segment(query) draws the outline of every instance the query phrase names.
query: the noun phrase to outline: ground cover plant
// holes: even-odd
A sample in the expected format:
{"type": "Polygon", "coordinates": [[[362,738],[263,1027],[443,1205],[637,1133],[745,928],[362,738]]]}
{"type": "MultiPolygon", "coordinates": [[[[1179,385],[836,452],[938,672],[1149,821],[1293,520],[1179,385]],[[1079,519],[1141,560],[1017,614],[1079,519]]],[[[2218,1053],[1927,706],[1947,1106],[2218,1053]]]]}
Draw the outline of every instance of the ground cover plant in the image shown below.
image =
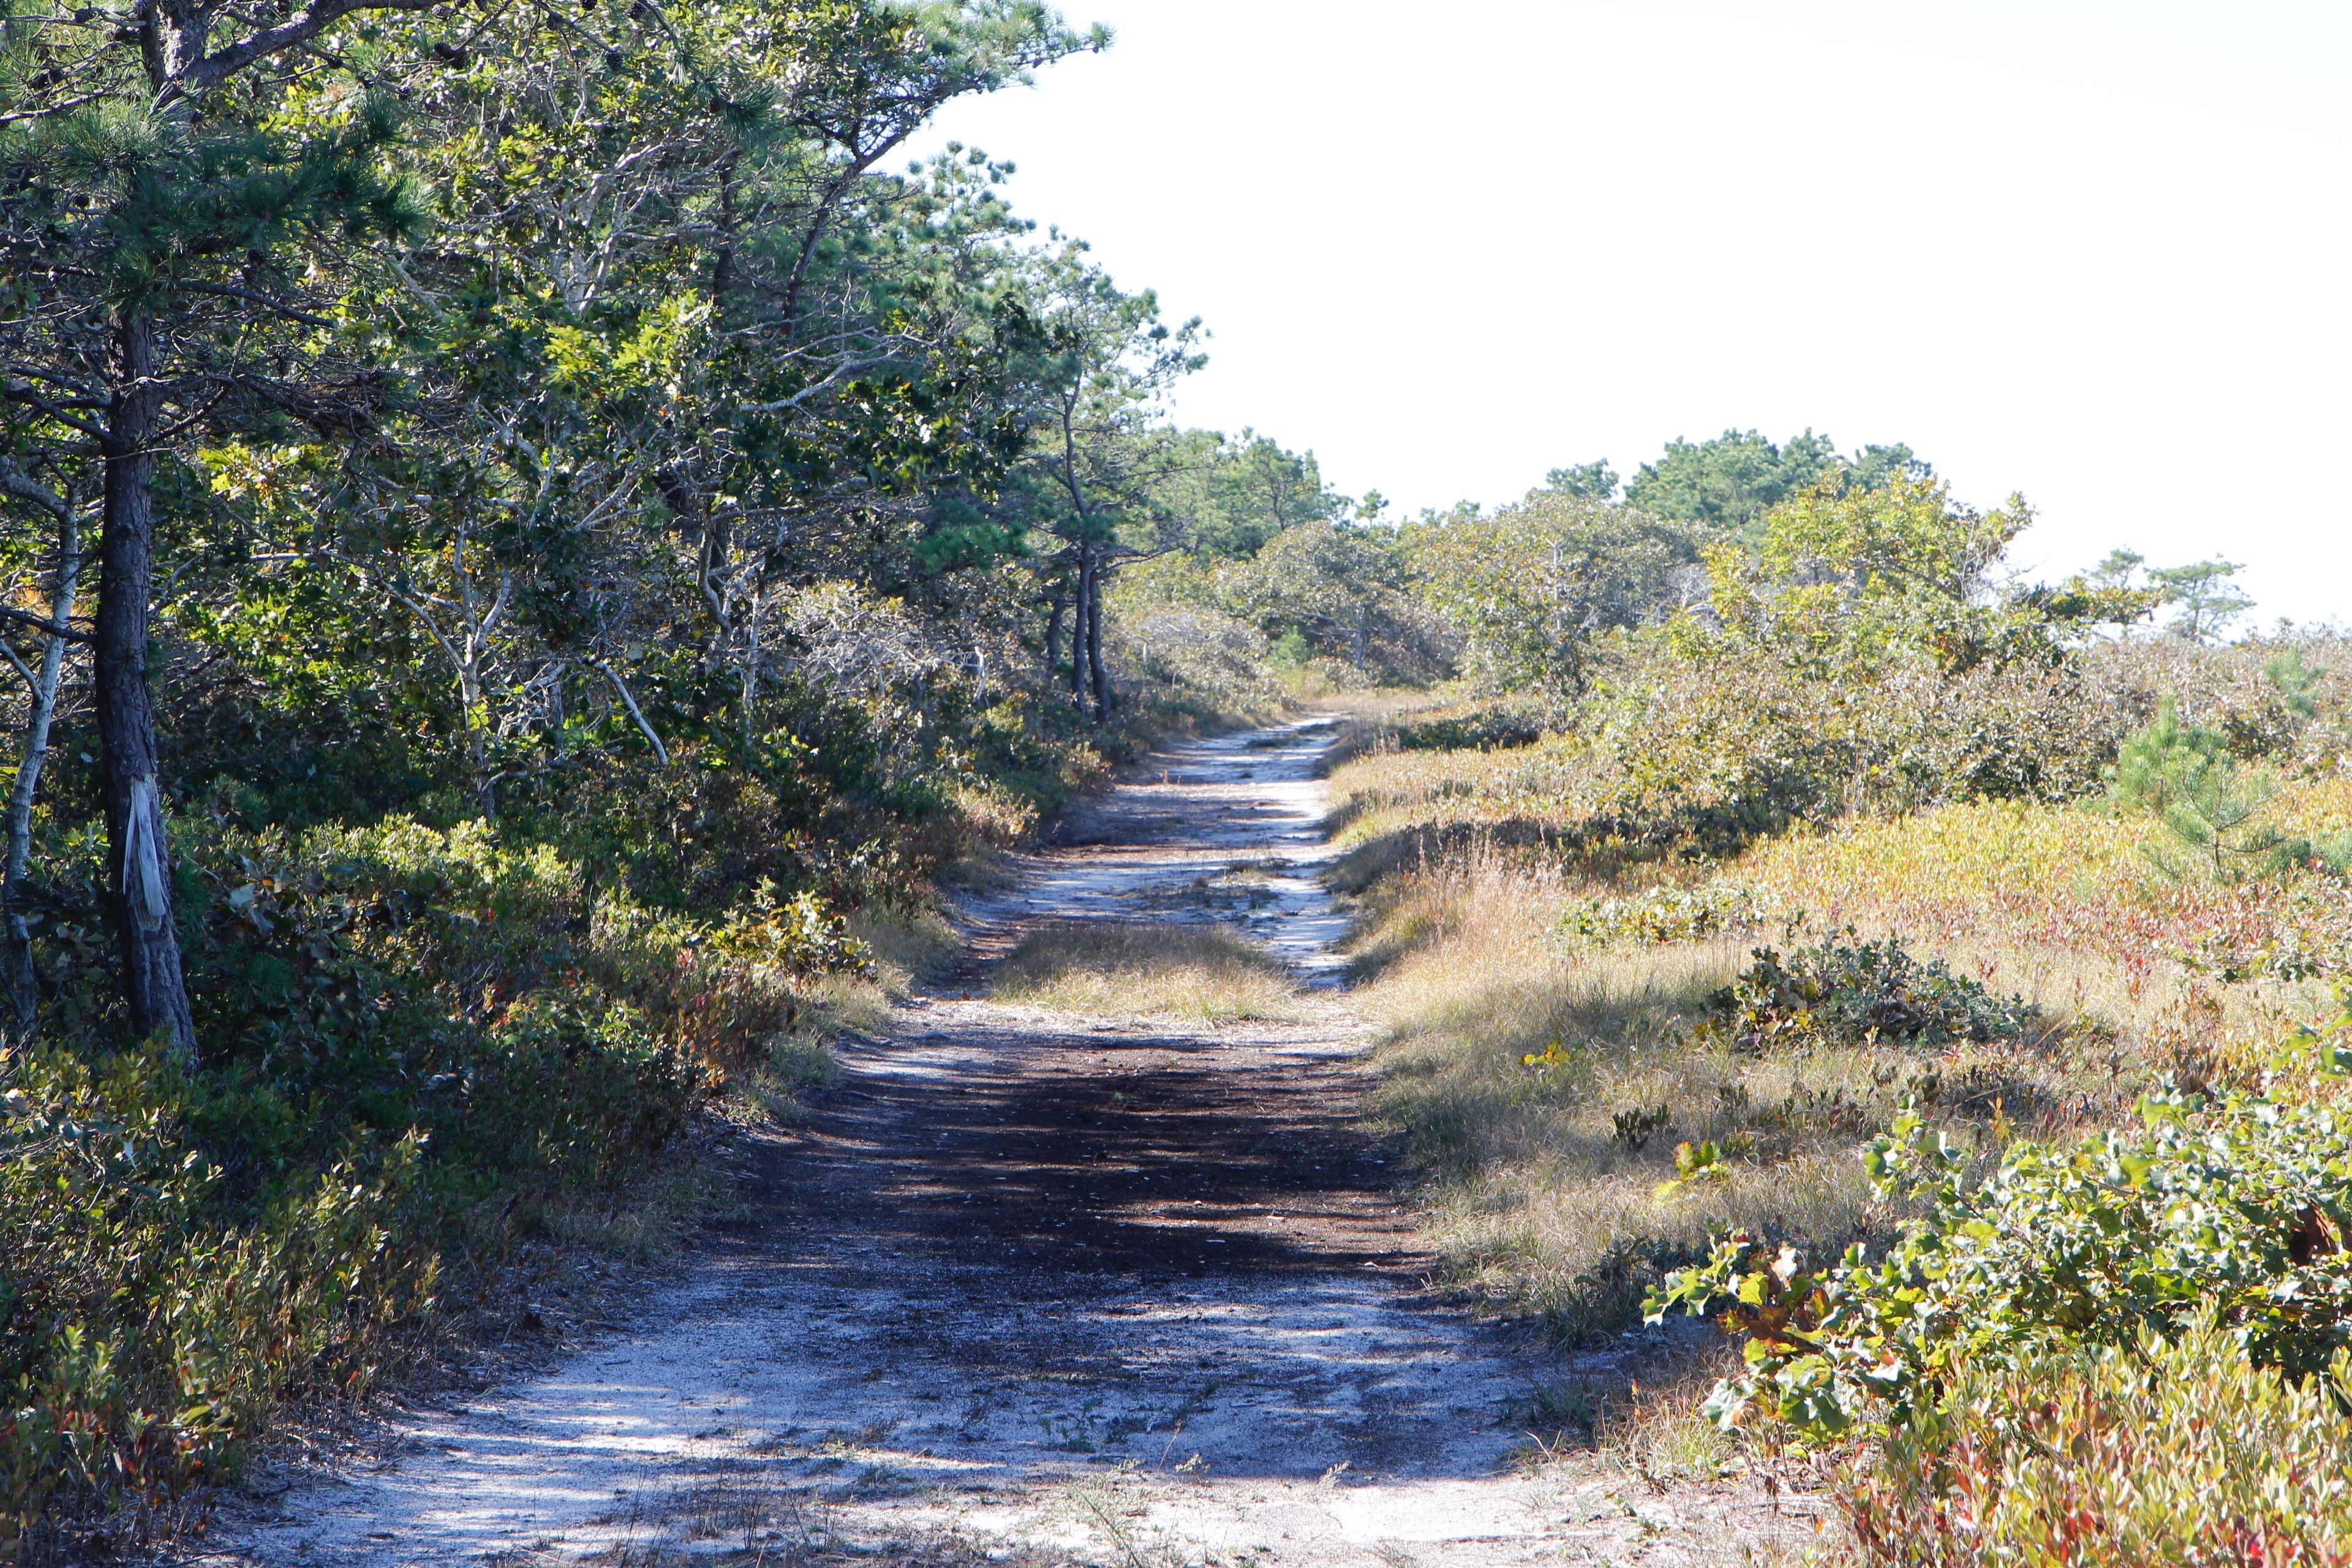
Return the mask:
{"type": "Polygon", "coordinates": [[[2084,1350],[2046,1347],[2024,1356],[1955,1367],[1951,1419],[1930,1433],[1906,1428],[1851,1466],[1838,1496],[1853,1542],[1840,1555],[1869,1564],[2184,1564],[2219,1563],[2340,1563],[2352,1552],[2352,1423],[2345,1414],[2352,1366],[2342,1357],[2300,1381],[2254,1359],[2232,1333],[2195,1318],[2176,1338],[2144,1332],[2128,1343],[2084,1350]]]}

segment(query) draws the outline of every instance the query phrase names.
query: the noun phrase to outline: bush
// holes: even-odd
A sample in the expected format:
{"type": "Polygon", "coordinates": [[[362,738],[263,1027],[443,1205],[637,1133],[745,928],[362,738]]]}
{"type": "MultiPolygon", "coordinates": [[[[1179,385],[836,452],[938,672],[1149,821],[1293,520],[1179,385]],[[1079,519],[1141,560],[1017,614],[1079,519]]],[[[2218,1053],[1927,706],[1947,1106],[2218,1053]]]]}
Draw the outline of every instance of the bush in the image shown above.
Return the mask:
{"type": "Polygon", "coordinates": [[[2200,1315],[2174,1342],[2145,1330],[2128,1343],[2087,1350],[2043,1349],[1956,1368],[1948,1419],[1895,1430],[1879,1451],[1847,1468],[1835,1492],[1863,1563],[1905,1568],[2201,1568],[2208,1564],[2341,1564],[2352,1561],[2352,1364],[2344,1354],[2300,1383],[2256,1362],[2228,1329],[2200,1315]]]}
{"type": "Polygon", "coordinates": [[[1588,898],[1571,902],[1558,923],[1561,935],[1573,942],[1601,944],[1627,941],[1651,945],[1705,940],[1757,927],[1769,916],[1765,900],[1745,884],[1717,880],[1685,888],[1666,886],[1622,898],[1588,898]]]}
{"type": "Polygon", "coordinates": [[[2318,862],[2340,872],[2352,858],[2352,839],[2340,836],[2321,841],[2289,834],[2263,816],[2278,786],[2269,772],[2241,767],[2221,731],[2181,723],[2174,699],[2163,698],[2154,721],[2123,744],[2111,774],[2111,798],[2121,810],[2152,816],[2165,827],[2179,855],[2150,847],[2150,858],[2158,869],[2175,879],[2203,875],[2224,883],[2250,876],[2273,878],[2318,862]]]}
{"type": "Polygon", "coordinates": [[[866,966],[865,951],[817,897],[762,885],[725,918],[702,923],[643,909],[549,847],[508,847],[480,822],[443,830],[396,816],[373,826],[183,835],[188,961],[207,1062],[193,1073],[152,1052],[107,1050],[108,975],[65,932],[43,1049],[0,1055],[0,1562],[31,1541],[46,1551],[62,1518],[110,1514],[135,1539],[190,1485],[230,1473],[288,1398],[363,1392],[399,1347],[396,1331],[433,1308],[443,1279],[472,1290],[490,1266],[551,1205],[621,1197],[653,1173],[716,1084],[787,1032],[817,978],[866,966]]]}
{"type": "Polygon", "coordinates": [[[1401,719],[1385,727],[1398,748],[1406,751],[1507,750],[1533,745],[1545,732],[1542,712],[1517,705],[1482,704],[1462,711],[1401,719]]]}
{"type": "MultiPolygon", "coordinates": [[[[1838,1265],[1816,1273],[1798,1252],[1734,1232],[1702,1266],[1678,1273],[1647,1305],[1652,1321],[1678,1303],[1696,1312],[1722,1300],[1727,1325],[1748,1335],[1746,1370],[1719,1385],[1709,1407],[1727,1425],[1758,1409],[1816,1440],[1949,1417],[1954,1367],[2021,1364],[2053,1346],[2126,1347],[2145,1332],[2178,1336],[2200,1311],[2212,1312],[2259,1364],[2305,1376],[2325,1369],[2352,1338],[2352,1121],[2326,1093],[2239,1096],[2207,1104],[2177,1095],[2144,1100],[2142,1131],[2103,1131],[2066,1146],[2016,1142],[1980,1187],[1963,1187],[1964,1158],[1911,1112],[1867,1149],[1867,1164],[1883,1197],[1905,1196],[1924,1207],[1878,1263],[1855,1246],[1838,1265]]],[[[2352,1051],[2323,1045],[2315,1052],[2328,1088],[2352,1067],[2352,1051]]]]}
{"type": "Polygon", "coordinates": [[[1749,967],[1706,998],[1704,1030],[1744,1052],[1757,1054],[1827,1045],[1862,1046],[1887,1043],[1935,1048],[1956,1042],[1987,1043],[2021,1037],[2035,1025],[2036,1014],[2021,997],[1999,997],[1973,980],[1952,973],[1942,961],[1919,962],[1894,937],[1869,942],[1841,942],[1834,933],[1814,947],[1791,950],[1785,958],[1773,947],[1756,949],[1749,967]]]}
{"type": "Polygon", "coordinates": [[[307,1389],[362,1393],[384,1362],[390,1329],[430,1304],[436,1273],[435,1248],[414,1224],[422,1141],[410,1134],[278,1181],[257,1213],[230,1200],[226,1173],[186,1137],[184,1108],[205,1092],[163,1058],[141,1052],[93,1067],[58,1054],[1,1056],[0,1231],[11,1243],[0,1276],[0,1561],[14,1557],[56,1501],[106,1501],[135,1540],[188,1484],[235,1471],[244,1447],[288,1394],[307,1389]]]}

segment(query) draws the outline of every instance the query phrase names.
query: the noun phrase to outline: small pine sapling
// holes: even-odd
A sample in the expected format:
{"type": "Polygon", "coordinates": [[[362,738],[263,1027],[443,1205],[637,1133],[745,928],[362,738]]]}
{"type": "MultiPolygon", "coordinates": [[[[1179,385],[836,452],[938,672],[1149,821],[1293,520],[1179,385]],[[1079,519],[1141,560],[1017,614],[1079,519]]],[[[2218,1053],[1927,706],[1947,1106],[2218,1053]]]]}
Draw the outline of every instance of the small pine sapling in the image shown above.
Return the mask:
{"type": "MultiPolygon", "coordinates": [[[[2166,696],[2150,725],[2124,743],[2109,775],[2111,802],[2122,811],[2156,816],[2173,841],[2174,847],[2149,847],[2148,858],[2158,872],[2175,880],[2207,874],[2219,882],[2281,874],[2318,862],[2338,871],[2352,862],[2352,840],[2322,844],[2287,835],[2261,817],[2277,788],[2270,769],[2245,767],[2231,755],[2219,731],[2181,721],[2174,698],[2166,696]]],[[[2317,677],[2298,660],[2273,678],[2284,700],[2310,702],[2309,687],[2317,677]]]]}

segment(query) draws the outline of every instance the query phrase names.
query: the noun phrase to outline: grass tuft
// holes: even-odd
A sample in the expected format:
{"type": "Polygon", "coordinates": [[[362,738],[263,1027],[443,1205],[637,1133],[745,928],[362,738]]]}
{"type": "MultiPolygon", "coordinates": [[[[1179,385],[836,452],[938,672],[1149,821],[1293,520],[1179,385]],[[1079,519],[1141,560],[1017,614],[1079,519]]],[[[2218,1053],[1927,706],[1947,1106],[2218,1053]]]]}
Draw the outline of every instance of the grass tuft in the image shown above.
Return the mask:
{"type": "Polygon", "coordinates": [[[1225,925],[1139,921],[1112,923],[1056,922],[1033,931],[992,974],[988,992],[994,1000],[1066,1010],[1164,1017],[1209,1024],[1244,1020],[1293,1022],[1305,1016],[1297,984],[1279,961],[1225,925]]]}

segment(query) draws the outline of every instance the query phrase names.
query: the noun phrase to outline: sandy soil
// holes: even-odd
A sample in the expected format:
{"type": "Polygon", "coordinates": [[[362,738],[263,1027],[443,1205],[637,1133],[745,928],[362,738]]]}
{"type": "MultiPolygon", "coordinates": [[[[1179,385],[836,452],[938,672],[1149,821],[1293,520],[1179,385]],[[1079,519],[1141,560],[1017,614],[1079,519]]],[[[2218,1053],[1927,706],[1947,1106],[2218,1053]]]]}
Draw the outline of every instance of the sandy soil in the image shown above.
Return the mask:
{"type": "Polygon", "coordinates": [[[1318,757],[1329,726],[1312,722],[1175,747],[1019,867],[1007,889],[970,906],[972,963],[901,1009],[890,1038],[845,1049],[846,1076],[803,1127],[754,1138],[739,1152],[744,1208],[625,1330],[596,1340],[543,1374],[401,1422],[376,1464],[316,1477],[225,1514],[199,1561],[260,1567],[416,1568],[428,1564],[920,1563],[1442,1565],[1724,1561],[1812,1536],[1811,1513],[1738,1481],[1662,1491],[1601,1461],[1530,1465],[1515,1415],[1531,1386],[1564,1375],[1559,1358],[1461,1317],[1435,1296],[1380,1149],[1360,1132],[1363,1032],[1336,984],[1342,919],[1320,884],[1318,757]],[[1307,1023],[1197,1029],[975,1000],[982,967],[1037,920],[1230,920],[1268,943],[1315,985],[1307,1023]],[[1246,860],[1263,874],[1240,884],[1218,875],[1246,860]]]}

